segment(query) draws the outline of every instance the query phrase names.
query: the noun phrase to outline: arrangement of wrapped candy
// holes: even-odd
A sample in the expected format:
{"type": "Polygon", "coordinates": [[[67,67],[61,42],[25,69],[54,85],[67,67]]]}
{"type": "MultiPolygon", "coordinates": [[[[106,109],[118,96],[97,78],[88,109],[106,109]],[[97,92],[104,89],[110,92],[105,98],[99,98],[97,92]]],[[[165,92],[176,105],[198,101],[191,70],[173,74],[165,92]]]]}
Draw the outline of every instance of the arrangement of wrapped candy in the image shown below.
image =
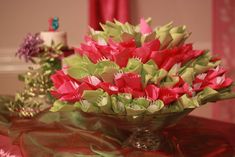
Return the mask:
{"type": "Polygon", "coordinates": [[[152,19],[141,19],[140,24],[135,26],[128,23],[123,24],[117,21],[101,24],[103,31],[97,31],[90,29],[89,35],[85,37],[85,42],[79,48],[75,48],[77,54],[66,58],[63,61],[66,67],[51,76],[54,88],[50,93],[58,99],[52,106],[51,111],[76,110],[78,109],[84,112],[101,113],[117,115],[132,115],[179,112],[189,108],[196,108],[206,103],[235,97],[231,90],[233,80],[225,76],[226,70],[222,67],[220,58],[212,56],[211,52],[207,50],[194,50],[192,44],[184,42],[191,35],[186,30],[186,26],[175,26],[171,23],[152,29],[149,24],[152,19]]]}

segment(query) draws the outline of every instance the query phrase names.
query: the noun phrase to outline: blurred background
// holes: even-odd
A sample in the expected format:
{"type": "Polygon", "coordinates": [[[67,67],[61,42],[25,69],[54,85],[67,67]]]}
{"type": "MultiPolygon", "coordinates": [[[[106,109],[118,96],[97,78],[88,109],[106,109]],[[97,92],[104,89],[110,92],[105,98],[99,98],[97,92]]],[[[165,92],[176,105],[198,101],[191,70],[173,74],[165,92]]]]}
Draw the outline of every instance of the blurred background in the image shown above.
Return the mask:
{"type": "MultiPolygon", "coordinates": [[[[146,0],[71,0],[67,1],[63,0],[42,0],[38,1],[26,0],[17,1],[13,0],[0,0],[0,60],[0,94],[13,94],[23,88],[23,84],[19,82],[17,76],[27,70],[28,64],[15,57],[15,53],[19,45],[27,33],[34,33],[47,30],[48,24],[48,18],[56,16],[60,17],[60,30],[68,32],[68,41],[70,46],[79,46],[88,29],[88,25],[98,29],[97,23],[115,18],[123,21],[128,21],[134,24],[138,23],[141,17],[147,18],[152,17],[153,21],[152,26],[162,25],[172,21],[178,25],[184,24],[192,34],[188,42],[193,42],[196,49],[210,49],[219,54],[223,59],[226,67],[231,71],[229,75],[234,76],[235,63],[233,60],[235,52],[235,0],[146,0]]],[[[221,120],[229,122],[235,122],[235,105],[234,101],[224,101],[218,104],[209,104],[195,110],[192,114],[199,116],[221,120]]]]}

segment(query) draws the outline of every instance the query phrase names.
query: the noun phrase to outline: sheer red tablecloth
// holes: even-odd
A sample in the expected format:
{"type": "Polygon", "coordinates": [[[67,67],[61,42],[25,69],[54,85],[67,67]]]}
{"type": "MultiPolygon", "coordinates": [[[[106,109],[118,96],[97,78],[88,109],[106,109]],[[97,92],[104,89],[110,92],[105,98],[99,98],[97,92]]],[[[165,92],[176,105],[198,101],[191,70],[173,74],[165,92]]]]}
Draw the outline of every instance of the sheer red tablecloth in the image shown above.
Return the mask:
{"type": "MultiPolygon", "coordinates": [[[[115,154],[119,156],[174,156],[174,154],[167,154],[160,152],[143,152],[131,149],[132,148],[122,148],[121,144],[117,142],[118,137],[106,136],[104,132],[105,127],[94,123],[90,126],[93,126],[92,131],[88,131],[87,128],[84,128],[86,121],[81,120],[79,126],[70,125],[73,123],[67,123],[69,120],[59,119],[54,114],[51,118],[45,117],[40,117],[36,119],[19,119],[15,120],[9,125],[2,125],[5,123],[1,123],[0,128],[0,157],[14,155],[18,157],[24,156],[29,157],[34,156],[38,157],[53,156],[68,156],[74,154],[80,154],[87,155],[107,153],[115,154]],[[50,121],[44,119],[52,119],[54,120],[50,121]]],[[[183,156],[198,157],[215,157],[219,156],[226,157],[234,156],[235,154],[234,150],[235,146],[235,124],[226,123],[192,116],[187,116],[174,127],[167,129],[167,131],[173,140],[176,141],[179,153],[183,156]]],[[[111,134],[122,137],[125,137],[125,135],[118,134],[111,130],[111,134]]]]}

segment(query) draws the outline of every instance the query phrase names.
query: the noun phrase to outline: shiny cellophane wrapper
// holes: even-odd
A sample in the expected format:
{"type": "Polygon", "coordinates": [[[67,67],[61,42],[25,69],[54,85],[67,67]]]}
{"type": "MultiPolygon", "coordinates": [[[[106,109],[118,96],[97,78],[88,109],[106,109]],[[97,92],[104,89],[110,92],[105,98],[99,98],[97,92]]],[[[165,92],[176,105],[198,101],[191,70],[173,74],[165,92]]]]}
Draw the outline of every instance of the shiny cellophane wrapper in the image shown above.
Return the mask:
{"type": "MultiPolygon", "coordinates": [[[[173,141],[178,151],[174,154],[168,154],[158,151],[141,151],[128,147],[123,147],[123,142],[130,135],[133,128],[132,126],[138,126],[138,121],[125,117],[123,120],[100,115],[92,115],[78,111],[70,112],[61,112],[53,113],[46,111],[31,119],[22,119],[9,117],[8,114],[1,113],[1,134],[10,137],[14,144],[19,146],[23,157],[29,157],[37,155],[37,157],[54,156],[106,156],[170,156],[174,155],[181,156],[232,156],[234,152],[232,145],[235,145],[234,141],[235,137],[233,133],[235,126],[217,122],[212,123],[208,120],[187,116],[175,126],[168,128],[164,131],[167,135],[173,141]],[[124,123],[130,121],[134,123],[124,123]]],[[[173,120],[170,124],[174,124],[177,120],[173,120]]],[[[164,126],[160,124],[156,124],[159,126],[164,126]]]]}

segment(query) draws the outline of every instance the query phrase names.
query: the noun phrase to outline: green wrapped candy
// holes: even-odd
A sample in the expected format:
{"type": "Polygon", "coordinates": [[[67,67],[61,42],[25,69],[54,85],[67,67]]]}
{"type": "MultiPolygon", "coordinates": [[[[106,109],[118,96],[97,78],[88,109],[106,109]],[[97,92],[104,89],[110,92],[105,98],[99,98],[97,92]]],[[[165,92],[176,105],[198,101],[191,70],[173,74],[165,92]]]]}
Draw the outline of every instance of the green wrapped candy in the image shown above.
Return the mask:
{"type": "Polygon", "coordinates": [[[100,74],[104,72],[104,68],[107,67],[111,67],[115,69],[119,70],[119,66],[114,62],[109,60],[102,60],[98,62],[95,67],[95,74],[100,74]]]}
{"type": "Polygon", "coordinates": [[[125,106],[129,106],[131,104],[132,100],[132,95],[129,93],[119,93],[117,97],[118,101],[119,102],[125,105],[125,106]]]}
{"type": "MultiPolygon", "coordinates": [[[[187,68],[193,68],[194,74],[194,76],[198,74],[204,73],[205,72],[212,68],[213,68],[219,65],[221,62],[220,60],[215,62],[210,62],[210,61],[212,57],[212,55],[211,55],[208,51],[204,52],[204,54],[200,56],[195,59],[190,61],[184,65],[184,66],[180,68],[179,73],[182,75],[184,73],[190,73],[186,71],[190,70],[187,68]]],[[[189,74],[187,74],[188,77],[189,74]]],[[[190,71],[192,71],[191,69],[190,71]]]]}
{"type": "Polygon", "coordinates": [[[177,26],[179,27],[175,27],[170,30],[170,35],[171,33],[172,40],[168,46],[168,48],[172,47],[179,46],[190,36],[190,33],[187,33],[186,30],[186,26],[177,26]]]}
{"type": "Polygon", "coordinates": [[[152,32],[152,33],[144,35],[141,36],[141,44],[145,44],[144,43],[152,41],[156,39],[156,32],[152,32]]]}
{"type": "Polygon", "coordinates": [[[99,89],[97,90],[84,90],[82,97],[84,99],[90,103],[91,104],[100,108],[101,111],[108,114],[112,114],[113,113],[111,105],[111,100],[109,95],[108,94],[108,93],[102,91],[104,90],[99,89]]]}
{"type": "Polygon", "coordinates": [[[163,26],[156,28],[156,35],[159,40],[161,44],[161,49],[163,49],[167,47],[168,47],[168,46],[172,40],[172,38],[170,34],[170,30],[172,29],[173,25],[172,26],[173,22],[171,22],[163,26]]]}
{"type": "Polygon", "coordinates": [[[82,96],[82,98],[88,101],[89,103],[94,104],[98,101],[98,100],[103,94],[104,93],[103,90],[99,89],[97,90],[84,90],[82,96]]]}
{"type": "Polygon", "coordinates": [[[220,95],[221,94],[217,93],[219,92],[209,87],[206,87],[205,89],[197,94],[198,102],[199,100],[200,104],[206,104],[208,102],[213,102],[217,100],[218,100],[218,99],[220,95]]]}
{"type": "Polygon", "coordinates": [[[168,75],[177,75],[179,71],[181,65],[180,64],[176,64],[169,70],[168,75]]]}
{"type": "Polygon", "coordinates": [[[141,74],[143,64],[142,66],[142,64],[141,60],[136,58],[131,58],[130,60],[129,58],[127,65],[124,69],[124,72],[129,72],[134,73],[141,74]]]}
{"type": "Polygon", "coordinates": [[[149,114],[153,114],[160,111],[164,106],[164,102],[161,100],[158,100],[154,101],[151,103],[150,104],[147,108],[148,115],[149,114]]]}
{"type": "Polygon", "coordinates": [[[113,23],[109,21],[108,21],[104,24],[100,24],[107,37],[113,37],[111,38],[115,41],[120,41],[121,39],[120,34],[121,36],[122,30],[120,26],[113,23]]]}
{"type": "Polygon", "coordinates": [[[114,83],[113,82],[115,74],[119,71],[117,68],[111,67],[104,67],[103,71],[99,73],[99,75],[102,79],[104,82],[114,83]]]}
{"type": "Polygon", "coordinates": [[[157,72],[158,67],[157,66],[153,60],[149,60],[147,63],[143,64],[143,66],[141,74],[142,81],[144,86],[146,86],[151,80],[157,72]]]}
{"type": "Polygon", "coordinates": [[[59,100],[58,100],[54,102],[52,107],[50,109],[51,112],[66,111],[71,111],[75,110],[75,107],[73,105],[66,103],[68,102],[63,102],[59,100]]]}
{"type": "Polygon", "coordinates": [[[189,108],[194,108],[199,107],[199,103],[197,99],[197,97],[190,98],[186,95],[188,94],[185,94],[181,96],[178,101],[179,101],[180,105],[182,105],[182,106],[184,109],[189,108]]]}
{"type": "Polygon", "coordinates": [[[95,64],[94,64],[85,56],[75,55],[73,55],[68,57],[63,60],[64,64],[68,66],[67,73],[68,71],[68,75],[74,78],[79,79],[83,78],[87,76],[89,76],[94,73],[95,68],[95,64]]]}
{"type": "Polygon", "coordinates": [[[155,62],[151,59],[149,61],[144,64],[143,65],[143,71],[144,71],[149,74],[152,75],[153,75],[157,72],[155,71],[158,70],[158,67],[155,62]]]}
{"type": "Polygon", "coordinates": [[[141,97],[139,98],[133,99],[133,102],[131,103],[136,104],[140,106],[143,106],[144,108],[148,108],[149,104],[150,106],[150,101],[145,98],[141,97]]]}
{"type": "Polygon", "coordinates": [[[101,112],[99,108],[93,104],[86,100],[81,100],[80,103],[80,108],[83,112],[94,113],[100,113],[101,112]]]}
{"type": "Polygon", "coordinates": [[[205,65],[196,64],[194,68],[196,74],[200,74],[205,72],[209,70],[210,69],[214,68],[221,64],[221,61],[217,61],[215,62],[209,62],[207,63],[209,64],[205,65]]]}
{"type": "Polygon", "coordinates": [[[142,106],[132,103],[131,105],[127,106],[126,107],[126,112],[128,116],[133,116],[143,114],[146,110],[146,108],[142,106]]]}
{"type": "Polygon", "coordinates": [[[118,100],[116,96],[114,95],[111,96],[112,109],[114,113],[121,115],[125,115],[126,113],[125,107],[124,103],[123,103],[119,101],[118,100]]]}
{"type": "Polygon", "coordinates": [[[78,100],[78,102],[75,102],[73,106],[77,109],[81,109],[81,104],[78,100]]]}
{"type": "Polygon", "coordinates": [[[174,103],[167,106],[164,106],[161,111],[161,113],[167,113],[176,112],[180,112],[184,110],[184,107],[177,101],[175,102],[174,103]]]}
{"type": "Polygon", "coordinates": [[[170,88],[172,87],[180,81],[180,80],[179,76],[167,76],[165,80],[164,78],[164,82],[161,82],[160,86],[161,84],[161,87],[165,87],[170,88]]]}
{"type": "Polygon", "coordinates": [[[80,56],[79,54],[75,54],[73,55],[72,55],[63,59],[63,63],[68,66],[70,67],[84,65],[84,64],[86,65],[92,63],[87,56],[80,56]]]}
{"type": "Polygon", "coordinates": [[[99,61],[95,66],[94,74],[92,74],[100,78],[105,82],[113,83],[114,75],[116,73],[119,71],[119,67],[115,62],[107,60],[101,60],[103,61],[99,61]]]}
{"type": "Polygon", "coordinates": [[[125,24],[118,22],[120,21],[116,21],[112,22],[108,21],[104,24],[101,24],[103,31],[95,31],[92,29],[91,28],[89,33],[93,39],[97,40],[97,38],[102,38],[107,41],[110,37],[111,38],[115,41],[119,42],[121,41],[125,41],[131,38],[134,38],[136,32],[135,31],[135,26],[131,25],[128,23],[123,23],[125,24]],[[126,40],[127,33],[128,35],[127,39],[126,40]]]}
{"type": "Polygon", "coordinates": [[[161,81],[166,77],[168,72],[167,71],[163,69],[159,69],[159,71],[158,69],[156,73],[151,80],[151,82],[153,82],[155,84],[160,84],[161,81]]]}
{"type": "Polygon", "coordinates": [[[69,75],[70,76],[74,78],[79,79],[89,76],[90,74],[86,67],[85,67],[79,66],[81,67],[71,67],[67,69],[67,71],[69,75]]]}
{"type": "Polygon", "coordinates": [[[98,99],[97,103],[96,103],[98,107],[99,107],[101,111],[107,114],[112,114],[114,113],[112,109],[112,105],[110,95],[109,97],[108,92],[107,94],[106,92],[102,94],[98,99]]]}
{"type": "Polygon", "coordinates": [[[194,79],[195,73],[193,68],[186,68],[186,70],[181,74],[181,78],[190,85],[192,85],[192,83],[194,79]]]}

